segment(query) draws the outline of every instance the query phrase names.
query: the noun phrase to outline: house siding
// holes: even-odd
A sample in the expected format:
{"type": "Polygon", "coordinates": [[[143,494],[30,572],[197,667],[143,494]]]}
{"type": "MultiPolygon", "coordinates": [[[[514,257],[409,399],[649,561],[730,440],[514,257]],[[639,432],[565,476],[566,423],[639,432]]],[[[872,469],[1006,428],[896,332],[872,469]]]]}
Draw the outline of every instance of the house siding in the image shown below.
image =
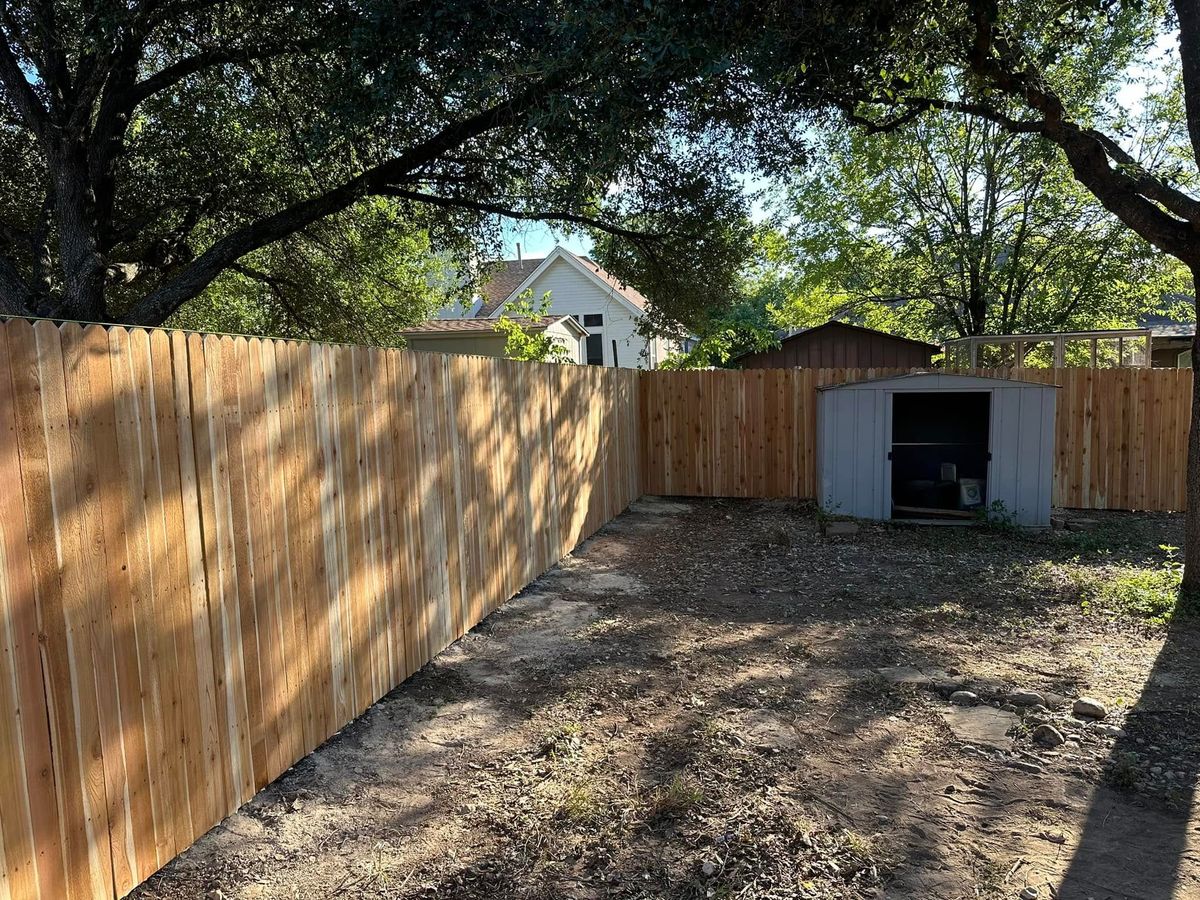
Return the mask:
{"type": "MultiPolygon", "coordinates": [[[[550,292],[550,305],[545,314],[556,316],[565,315],[577,316],[581,325],[586,314],[599,314],[603,316],[603,325],[598,327],[585,327],[589,333],[603,335],[604,365],[631,368],[651,368],[661,362],[659,348],[636,332],[638,318],[624,301],[611,289],[602,287],[566,260],[560,258],[553,261],[531,286],[535,303],[546,293],[550,292]],[[613,344],[616,340],[617,358],[613,359],[613,344]]],[[[503,310],[502,306],[492,316],[498,316],[503,310]]]]}

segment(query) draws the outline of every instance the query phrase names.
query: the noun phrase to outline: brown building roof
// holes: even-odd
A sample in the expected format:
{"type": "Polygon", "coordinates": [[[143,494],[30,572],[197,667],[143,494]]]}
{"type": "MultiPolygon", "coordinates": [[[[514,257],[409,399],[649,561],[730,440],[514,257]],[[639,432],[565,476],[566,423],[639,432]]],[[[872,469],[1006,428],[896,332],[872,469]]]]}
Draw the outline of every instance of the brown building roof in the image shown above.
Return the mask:
{"type": "MultiPolygon", "coordinates": [[[[428,320],[417,325],[401,330],[402,335],[446,334],[492,332],[495,330],[495,320],[477,319],[464,319],[428,320]]],[[[534,318],[514,317],[512,321],[535,330],[543,329],[556,322],[569,317],[563,316],[543,316],[534,318]]]]}
{"type": "MultiPolygon", "coordinates": [[[[476,315],[480,319],[488,317],[543,263],[545,258],[506,260],[493,264],[497,267],[490,279],[481,286],[483,302],[476,315]]],[[[644,310],[648,301],[640,292],[616,278],[587,257],[571,254],[605,282],[618,294],[638,308],[644,310]]]]}

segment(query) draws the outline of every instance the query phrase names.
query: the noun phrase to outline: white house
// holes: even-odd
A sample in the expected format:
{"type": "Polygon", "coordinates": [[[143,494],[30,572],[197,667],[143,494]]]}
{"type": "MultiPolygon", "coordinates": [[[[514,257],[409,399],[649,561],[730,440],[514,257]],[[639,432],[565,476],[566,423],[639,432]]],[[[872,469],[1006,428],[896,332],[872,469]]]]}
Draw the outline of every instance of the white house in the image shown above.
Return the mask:
{"type": "Polygon", "coordinates": [[[551,300],[546,314],[552,318],[571,316],[587,331],[581,347],[582,361],[589,364],[635,368],[656,368],[669,352],[669,344],[661,339],[647,339],[636,332],[638,322],[644,317],[647,300],[636,289],[624,284],[586,257],[579,256],[557,246],[545,259],[506,260],[482,289],[482,294],[468,311],[457,308],[444,310],[439,319],[495,319],[502,315],[507,304],[530,290],[536,303],[548,292],[551,300]]]}

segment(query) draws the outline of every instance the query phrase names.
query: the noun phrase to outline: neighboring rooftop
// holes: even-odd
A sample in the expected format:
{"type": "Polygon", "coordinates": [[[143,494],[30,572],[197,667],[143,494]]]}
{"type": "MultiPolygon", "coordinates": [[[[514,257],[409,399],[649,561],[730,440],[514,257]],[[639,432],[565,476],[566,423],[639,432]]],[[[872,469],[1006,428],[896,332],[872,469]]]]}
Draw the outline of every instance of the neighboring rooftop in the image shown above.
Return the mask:
{"type": "Polygon", "coordinates": [[[1140,317],[1138,323],[1139,327],[1150,329],[1153,338],[1190,338],[1194,336],[1196,329],[1196,323],[1183,321],[1168,316],[1157,314],[1147,314],[1140,317]]]}
{"type": "MultiPolygon", "coordinates": [[[[446,334],[482,332],[495,332],[496,320],[475,318],[477,319],[432,319],[402,330],[400,334],[407,335],[447,333],[446,334]]],[[[532,318],[520,317],[513,317],[513,321],[532,330],[541,330],[570,316],[541,316],[532,318]]]]}
{"type": "MultiPolygon", "coordinates": [[[[534,259],[504,260],[490,265],[495,266],[494,273],[488,281],[481,286],[483,302],[476,314],[477,318],[487,318],[516,291],[518,287],[544,263],[546,258],[532,258],[534,259]]],[[[587,257],[558,248],[588,268],[615,292],[638,308],[644,310],[649,302],[639,291],[625,284],[587,257]]]]}
{"type": "Polygon", "coordinates": [[[781,342],[795,337],[825,329],[836,328],[849,329],[860,333],[883,336],[898,341],[902,341],[938,352],[942,349],[940,345],[914,339],[847,322],[836,320],[831,320],[822,324],[805,328],[780,331],[777,336],[781,342]]]}

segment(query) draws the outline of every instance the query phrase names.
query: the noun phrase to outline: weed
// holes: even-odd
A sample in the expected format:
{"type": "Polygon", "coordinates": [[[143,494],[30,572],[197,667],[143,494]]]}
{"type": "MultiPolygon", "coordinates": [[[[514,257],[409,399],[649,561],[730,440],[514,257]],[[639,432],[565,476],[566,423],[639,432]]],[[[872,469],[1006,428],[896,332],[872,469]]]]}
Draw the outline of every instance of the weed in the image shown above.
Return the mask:
{"type": "Polygon", "coordinates": [[[590,784],[575,784],[568,788],[559,807],[559,814],[571,824],[579,826],[593,826],[598,824],[605,818],[606,806],[603,799],[590,784]]]}
{"type": "Polygon", "coordinates": [[[869,863],[875,862],[881,855],[877,847],[877,842],[871,837],[862,835],[855,831],[847,829],[842,833],[847,849],[860,860],[869,863]]]}
{"type": "Polygon", "coordinates": [[[1116,789],[1127,792],[1136,789],[1141,777],[1137,754],[1130,752],[1117,752],[1109,763],[1107,775],[1109,783],[1116,789]]]}
{"type": "Polygon", "coordinates": [[[652,817],[680,816],[697,807],[703,802],[704,796],[702,790],[689,778],[681,774],[676,774],[669,783],[656,787],[650,798],[650,813],[652,817]]]}
{"type": "Polygon", "coordinates": [[[1005,895],[1005,881],[1008,871],[1004,865],[984,855],[977,849],[969,862],[977,882],[976,891],[976,897],[999,897],[1005,895]]]}
{"type": "Polygon", "coordinates": [[[1035,576],[1050,577],[1059,582],[1067,592],[1076,596],[1084,612],[1114,615],[1142,620],[1153,625],[1166,625],[1177,609],[1183,566],[1176,546],[1160,545],[1165,558],[1155,566],[1125,566],[1115,565],[1089,566],[1081,564],[1078,558],[1062,564],[1045,563],[1034,572],[1035,576]]]}
{"type": "Polygon", "coordinates": [[[1020,526],[1016,523],[1014,515],[1007,508],[1006,504],[1001,500],[994,500],[989,506],[981,508],[977,511],[977,518],[980,525],[997,532],[1013,534],[1022,532],[1020,526]]]}
{"type": "Polygon", "coordinates": [[[551,759],[577,756],[582,750],[583,727],[577,722],[567,722],[554,725],[547,733],[540,744],[539,755],[551,759]]]}

